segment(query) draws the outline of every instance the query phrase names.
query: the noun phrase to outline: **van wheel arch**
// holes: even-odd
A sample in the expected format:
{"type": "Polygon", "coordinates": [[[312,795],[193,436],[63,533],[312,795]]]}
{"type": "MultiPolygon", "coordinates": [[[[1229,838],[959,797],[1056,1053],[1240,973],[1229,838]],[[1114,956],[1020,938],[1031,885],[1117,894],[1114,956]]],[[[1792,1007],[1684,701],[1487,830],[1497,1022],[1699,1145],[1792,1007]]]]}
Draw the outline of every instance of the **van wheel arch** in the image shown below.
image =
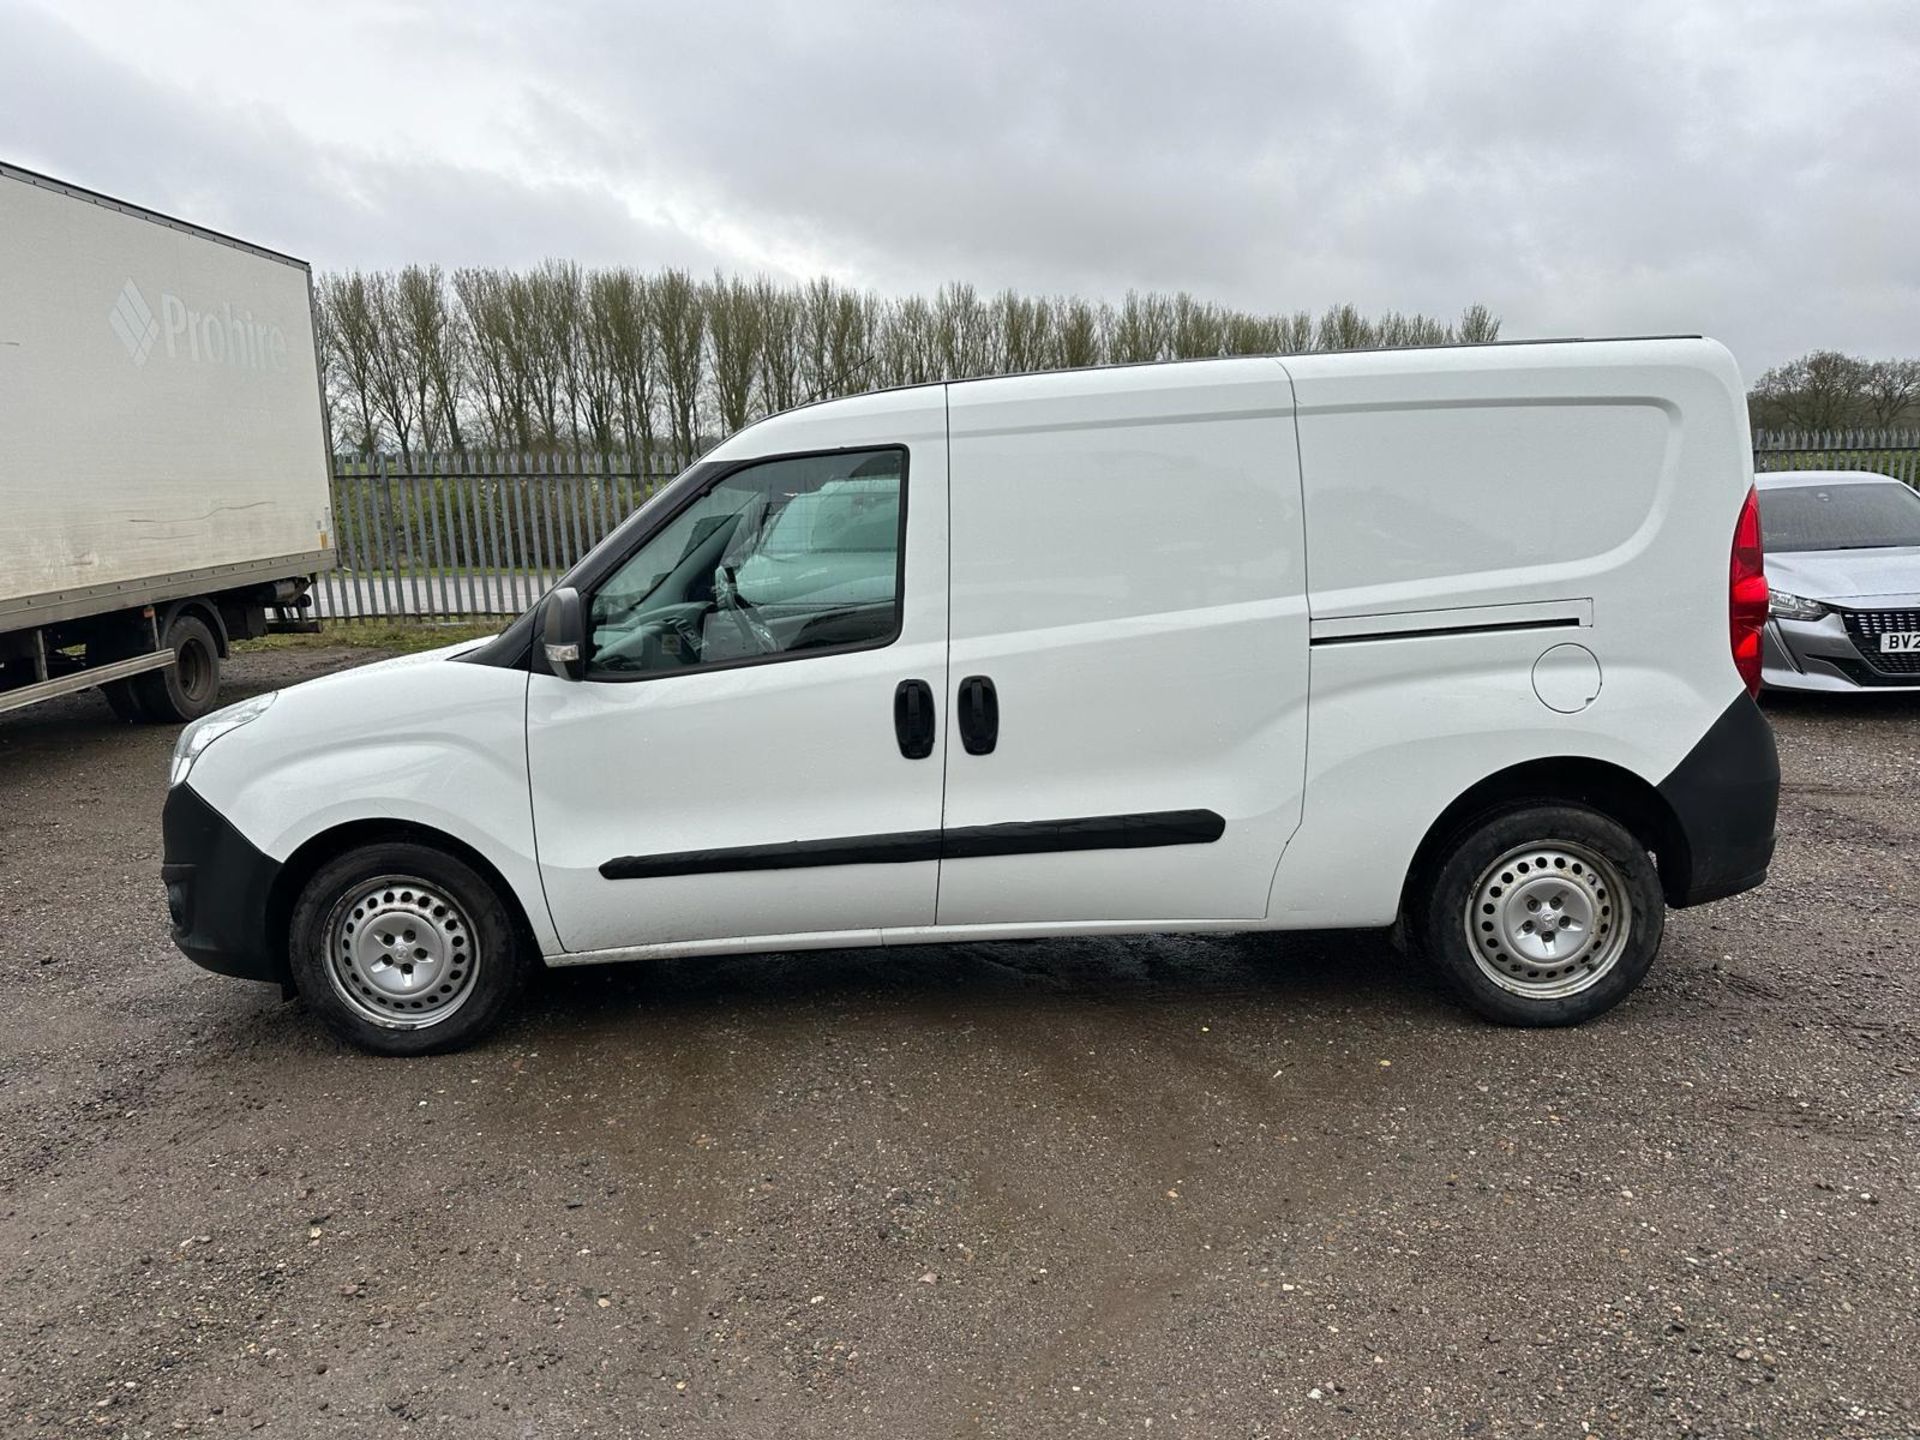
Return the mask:
{"type": "Polygon", "coordinates": [[[275,963],[283,985],[291,991],[291,973],[288,940],[292,912],[303,890],[324,865],[349,852],[379,843],[410,843],[436,849],[461,861],[480,875],[494,890],[513,922],[521,944],[537,955],[539,944],[518,894],[490,860],[472,846],[430,826],[395,820],[367,820],[346,823],[309,838],[288,858],[275,879],[268,901],[268,932],[275,947],[275,963]]]}
{"type": "Polygon", "coordinates": [[[1577,804],[1611,818],[1629,830],[1655,856],[1662,888],[1670,905],[1686,890],[1692,862],[1685,834],[1669,802],[1644,778],[1609,762],[1583,757],[1558,757],[1525,762],[1488,776],[1464,792],[1437,818],[1420,843],[1402,888],[1401,915],[1446,859],[1448,841],[1471,824],[1497,811],[1533,804],[1577,804]]]}

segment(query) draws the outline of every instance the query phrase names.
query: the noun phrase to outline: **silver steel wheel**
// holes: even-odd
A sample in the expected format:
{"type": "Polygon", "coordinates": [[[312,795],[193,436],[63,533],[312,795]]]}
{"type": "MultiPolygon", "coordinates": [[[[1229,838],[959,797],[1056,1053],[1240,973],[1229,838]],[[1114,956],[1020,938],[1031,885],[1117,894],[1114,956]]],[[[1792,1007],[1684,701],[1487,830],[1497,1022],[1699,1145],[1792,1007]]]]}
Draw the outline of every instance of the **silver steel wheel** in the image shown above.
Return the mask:
{"type": "Polygon", "coordinates": [[[357,884],[334,905],[327,918],[327,975],[337,996],[355,1013],[377,1025],[397,1029],[420,1029],[443,1022],[473,994],[479,964],[476,938],[471,922],[459,905],[440,887],[412,876],[389,875],[357,884]]]}
{"type": "Polygon", "coordinates": [[[1464,921],[1469,944],[1480,971],[1506,992],[1548,1001],[1575,995],[1597,983],[1617,963],[1631,935],[1633,916],[1627,886],[1616,866],[1589,847],[1558,839],[1511,850],[1482,872],[1472,889],[1464,921]]]}

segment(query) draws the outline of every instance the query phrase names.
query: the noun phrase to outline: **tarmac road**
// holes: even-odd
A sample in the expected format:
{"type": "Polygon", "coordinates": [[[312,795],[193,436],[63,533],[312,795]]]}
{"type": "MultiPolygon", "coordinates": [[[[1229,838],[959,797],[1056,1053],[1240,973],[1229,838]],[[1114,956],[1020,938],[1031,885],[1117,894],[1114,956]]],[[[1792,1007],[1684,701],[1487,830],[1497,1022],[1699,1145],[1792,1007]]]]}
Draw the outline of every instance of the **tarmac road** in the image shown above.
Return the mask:
{"type": "MultiPolygon", "coordinates": [[[[1653,1434],[1886,1437],[1920,1434],[1920,1083],[1913,939],[1920,896],[1920,703],[1774,706],[1788,780],[1776,877],[1764,891],[1674,917],[1655,973],[1628,1005],[1578,1032],[1502,1032],[1471,1019],[1378,935],[1111,940],[687,961],[546,976],[505,1032],[469,1054],[405,1063],[349,1054],[274,991],[197,972],[168,944],[157,873],[168,730],[120,727],[91,695],[0,722],[0,1435],[906,1437],[1653,1434]]],[[[276,651],[236,662],[233,696],[367,657],[366,652],[276,651]]]]}

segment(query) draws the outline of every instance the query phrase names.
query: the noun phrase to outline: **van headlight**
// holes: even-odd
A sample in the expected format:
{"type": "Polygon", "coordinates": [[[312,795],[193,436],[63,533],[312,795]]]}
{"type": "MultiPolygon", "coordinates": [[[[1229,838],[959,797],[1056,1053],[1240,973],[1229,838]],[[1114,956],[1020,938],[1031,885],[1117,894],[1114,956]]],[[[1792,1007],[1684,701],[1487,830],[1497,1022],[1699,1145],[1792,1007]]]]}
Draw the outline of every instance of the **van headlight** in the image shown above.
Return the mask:
{"type": "Polygon", "coordinates": [[[1771,590],[1769,596],[1769,615],[1774,618],[1808,621],[1818,620],[1829,613],[1828,607],[1820,602],[1780,590],[1771,590]]]}
{"type": "Polygon", "coordinates": [[[278,691],[272,691],[215,711],[187,725],[179,735],[171,760],[169,788],[186,780],[198,756],[217,739],[255,720],[268,709],[277,696],[278,691]]]}

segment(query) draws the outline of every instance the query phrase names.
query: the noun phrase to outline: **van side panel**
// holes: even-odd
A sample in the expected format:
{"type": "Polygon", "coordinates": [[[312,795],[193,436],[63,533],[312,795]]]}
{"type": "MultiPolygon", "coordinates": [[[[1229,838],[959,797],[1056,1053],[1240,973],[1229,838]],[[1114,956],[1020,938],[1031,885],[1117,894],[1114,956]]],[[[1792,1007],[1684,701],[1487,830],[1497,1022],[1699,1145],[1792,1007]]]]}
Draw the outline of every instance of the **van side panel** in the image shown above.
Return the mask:
{"type": "Polygon", "coordinates": [[[1616,764],[1658,787],[1743,692],[1728,649],[1728,547],[1752,471],[1743,390],[1730,356],[1712,341],[1661,341],[1288,359],[1298,399],[1314,639],[1310,651],[1312,700],[1303,822],[1276,876],[1269,918],[1285,926],[1390,924],[1409,865],[1428,828],[1453,801],[1487,776],[1529,760],[1579,756],[1616,764]]]}
{"type": "Polygon", "coordinates": [[[1304,486],[1315,541],[1311,561],[1314,618],[1493,603],[1587,594],[1595,577],[1626,563],[1663,523],[1682,475],[1671,456],[1678,414],[1656,398],[1631,396],[1575,404],[1527,396],[1471,403],[1429,394],[1410,404],[1361,403],[1319,410],[1302,431],[1302,451],[1310,467],[1304,486]]]}
{"type": "MultiPolygon", "coordinates": [[[[1298,818],[1306,723],[1306,574],[1291,393],[1283,368],[1269,359],[983,381],[950,388],[952,571],[950,675],[990,677],[998,694],[999,738],[991,754],[972,754],[950,730],[944,823],[950,846],[940,874],[939,925],[1262,918],[1275,864],[1298,818]],[[968,838],[979,828],[1020,827],[1020,843],[1041,829],[1056,840],[1045,853],[980,853],[968,838]]],[[[942,710],[952,725],[953,689],[942,710]]]]}

